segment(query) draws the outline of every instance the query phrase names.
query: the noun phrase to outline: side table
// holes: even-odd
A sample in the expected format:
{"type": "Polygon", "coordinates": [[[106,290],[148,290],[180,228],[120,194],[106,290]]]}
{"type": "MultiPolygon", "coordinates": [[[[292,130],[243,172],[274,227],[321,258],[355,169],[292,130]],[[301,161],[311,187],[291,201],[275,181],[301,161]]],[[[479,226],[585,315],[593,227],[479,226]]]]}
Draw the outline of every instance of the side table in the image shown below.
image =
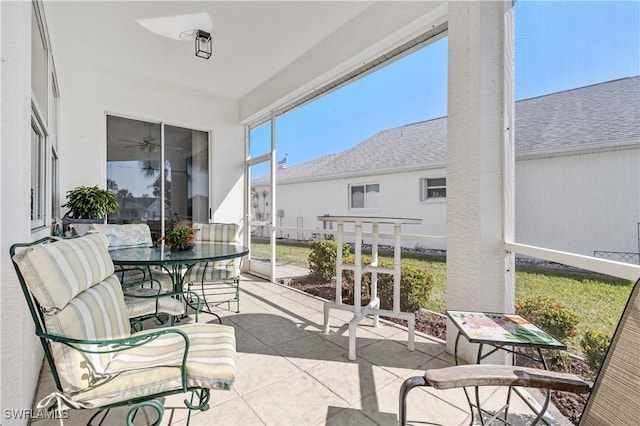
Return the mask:
{"type": "MultiPolygon", "coordinates": [[[[458,354],[459,339],[462,335],[471,343],[479,344],[476,361],[479,365],[487,357],[500,350],[526,357],[542,364],[548,370],[548,366],[541,349],[563,350],[567,349],[565,345],[521,316],[514,314],[479,312],[447,311],[447,315],[458,330],[455,344],[454,355],[457,366],[459,361],[458,354]],[[516,347],[526,347],[536,349],[537,357],[514,351],[516,347]],[[492,347],[488,352],[484,352],[484,345],[492,347]]],[[[483,411],[480,406],[480,398],[477,386],[475,392],[475,404],[464,387],[464,391],[473,416],[473,407],[477,409],[481,424],[486,425],[482,415],[483,411]]],[[[510,387],[505,406],[494,415],[489,422],[497,420],[507,423],[508,410],[511,393],[510,387]],[[504,410],[504,420],[497,417],[504,410]]],[[[547,391],[544,404],[538,413],[534,411],[537,416],[531,424],[535,425],[545,414],[549,403],[551,391],[547,391]]]]}
{"type": "Polygon", "coordinates": [[[406,224],[421,224],[421,219],[386,217],[347,216],[333,216],[328,215],[316,217],[321,221],[337,223],[336,292],[335,303],[326,302],[324,306],[324,333],[329,334],[329,317],[330,309],[338,309],[350,311],[354,313],[353,319],[348,323],[349,337],[349,345],[348,360],[356,360],[356,332],[358,323],[367,315],[374,314],[374,327],[379,325],[378,316],[382,315],[394,318],[405,319],[408,323],[408,349],[412,352],[415,348],[415,314],[400,311],[401,245],[401,225],[406,224]],[[378,266],[379,224],[389,224],[394,226],[394,268],[385,268],[378,266]],[[394,278],[393,310],[380,310],[380,303],[377,293],[377,277],[378,273],[391,274],[394,278]],[[354,265],[343,264],[342,247],[344,239],[344,223],[353,223],[355,228],[355,246],[354,265]],[[342,303],[342,274],[343,270],[354,270],[354,305],[347,305],[342,303]],[[371,224],[372,246],[371,264],[362,266],[362,230],[363,224],[371,224]],[[371,299],[369,305],[361,307],[362,281],[362,273],[371,272],[371,299]]]}

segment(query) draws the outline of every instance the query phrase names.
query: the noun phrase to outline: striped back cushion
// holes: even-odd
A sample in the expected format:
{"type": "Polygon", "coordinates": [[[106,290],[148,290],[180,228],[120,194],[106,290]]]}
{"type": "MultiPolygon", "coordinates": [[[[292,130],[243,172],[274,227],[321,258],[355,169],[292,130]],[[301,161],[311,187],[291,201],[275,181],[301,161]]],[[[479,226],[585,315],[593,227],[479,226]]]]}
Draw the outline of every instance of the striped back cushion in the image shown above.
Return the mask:
{"type": "Polygon", "coordinates": [[[100,233],[105,235],[109,241],[108,250],[113,250],[128,247],[151,247],[153,244],[149,226],[146,224],[141,223],[139,224],[92,224],[89,229],[88,233],[100,233]]]}
{"type": "MultiPolygon", "coordinates": [[[[111,275],[104,280],[90,287],[69,301],[62,310],[49,312],[44,315],[44,323],[48,333],[83,340],[100,340],[122,338],[131,336],[131,331],[121,285],[116,275],[111,275]]],[[[73,392],[87,388],[110,379],[104,373],[107,366],[115,354],[95,354],[80,352],[60,343],[52,343],[51,348],[57,371],[66,388],[73,392]]]]}
{"type": "Polygon", "coordinates": [[[69,301],[88,288],[112,275],[114,271],[114,266],[107,250],[107,239],[104,235],[94,234],[78,238],[29,247],[15,255],[14,259],[24,279],[37,301],[45,311],[58,311],[64,308],[69,301]]]}
{"type": "Polygon", "coordinates": [[[195,238],[197,242],[235,243],[239,243],[239,225],[232,223],[222,223],[204,224],[196,223],[192,226],[198,230],[195,234],[195,238]]]}

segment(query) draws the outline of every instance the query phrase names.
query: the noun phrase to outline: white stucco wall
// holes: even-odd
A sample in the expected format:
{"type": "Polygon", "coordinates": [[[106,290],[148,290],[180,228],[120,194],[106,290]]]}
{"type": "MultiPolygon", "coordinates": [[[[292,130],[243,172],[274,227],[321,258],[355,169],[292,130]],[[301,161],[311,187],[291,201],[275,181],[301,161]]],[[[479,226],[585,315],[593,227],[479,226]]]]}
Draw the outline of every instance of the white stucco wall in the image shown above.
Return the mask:
{"type": "Polygon", "coordinates": [[[243,193],[244,128],[238,121],[238,103],[234,100],[207,95],[188,89],[141,77],[133,73],[125,74],[94,67],[87,63],[68,61],[63,58],[57,60],[61,92],[61,115],[59,152],[61,171],[61,201],[66,191],[79,185],[98,185],[104,187],[106,183],[106,114],[110,114],[151,121],[162,121],[172,125],[212,132],[213,172],[213,219],[238,222],[242,219],[243,193]]]}
{"type": "Polygon", "coordinates": [[[516,241],[520,243],[593,256],[593,250],[629,252],[638,252],[638,223],[640,219],[640,146],[622,150],[516,161],[516,241]]]}
{"type": "Polygon", "coordinates": [[[31,107],[30,102],[31,2],[0,2],[0,42],[1,68],[0,93],[2,101],[0,109],[0,260],[0,324],[0,423],[4,425],[22,425],[27,423],[26,412],[18,413],[31,407],[42,361],[42,349],[34,334],[34,327],[9,256],[10,244],[33,240],[47,233],[46,229],[30,231],[30,149],[31,107]]]}

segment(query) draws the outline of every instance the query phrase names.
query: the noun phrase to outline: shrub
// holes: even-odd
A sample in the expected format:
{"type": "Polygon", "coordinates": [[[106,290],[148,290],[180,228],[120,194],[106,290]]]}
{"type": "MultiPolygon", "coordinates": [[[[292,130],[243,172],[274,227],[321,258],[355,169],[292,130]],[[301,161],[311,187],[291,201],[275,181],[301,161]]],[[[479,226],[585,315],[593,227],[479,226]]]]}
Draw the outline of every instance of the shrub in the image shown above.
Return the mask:
{"type": "MultiPolygon", "coordinates": [[[[406,265],[401,265],[400,296],[400,310],[406,312],[414,312],[421,307],[427,306],[433,286],[433,277],[424,269],[406,265]]],[[[394,282],[393,275],[387,274],[378,274],[378,295],[380,299],[381,309],[393,309],[393,286],[394,282]]],[[[393,264],[387,264],[381,263],[380,266],[389,268],[393,268],[393,264]]]]}
{"type": "Polygon", "coordinates": [[[557,339],[563,341],[576,334],[576,326],[579,320],[577,314],[561,304],[540,296],[523,299],[518,299],[516,305],[516,312],[524,317],[537,326],[557,339]]]}
{"type": "MultiPolygon", "coordinates": [[[[310,242],[310,252],[308,256],[309,267],[311,275],[321,276],[326,279],[329,279],[335,275],[337,254],[337,243],[332,240],[314,240],[310,242]]],[[[350,248],[348,244],[343,243],[343,260],[348,257],[350,248]]]]}
{"type": "Polygon", "coordinates": [[[605,357],[611,340],[611,336],[596,330],[587,330],[584,334],[580,342],[580,345],[587,364],[591,369],[594,376],[597,374],[605,357]]]}

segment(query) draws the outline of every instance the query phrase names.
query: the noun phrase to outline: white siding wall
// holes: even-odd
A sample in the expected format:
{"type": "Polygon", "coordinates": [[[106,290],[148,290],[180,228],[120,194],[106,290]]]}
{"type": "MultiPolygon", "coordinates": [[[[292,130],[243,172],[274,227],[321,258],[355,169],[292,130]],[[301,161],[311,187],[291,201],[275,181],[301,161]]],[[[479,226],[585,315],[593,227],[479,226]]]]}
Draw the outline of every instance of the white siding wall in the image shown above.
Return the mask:
{"type": "Polygon", "coordinates": [[[615,151],[517,161],[516,166],[516,242],[592,256],[594,250],[638,252],[638,223],[640,219],[640,148],[615,151]]]}

